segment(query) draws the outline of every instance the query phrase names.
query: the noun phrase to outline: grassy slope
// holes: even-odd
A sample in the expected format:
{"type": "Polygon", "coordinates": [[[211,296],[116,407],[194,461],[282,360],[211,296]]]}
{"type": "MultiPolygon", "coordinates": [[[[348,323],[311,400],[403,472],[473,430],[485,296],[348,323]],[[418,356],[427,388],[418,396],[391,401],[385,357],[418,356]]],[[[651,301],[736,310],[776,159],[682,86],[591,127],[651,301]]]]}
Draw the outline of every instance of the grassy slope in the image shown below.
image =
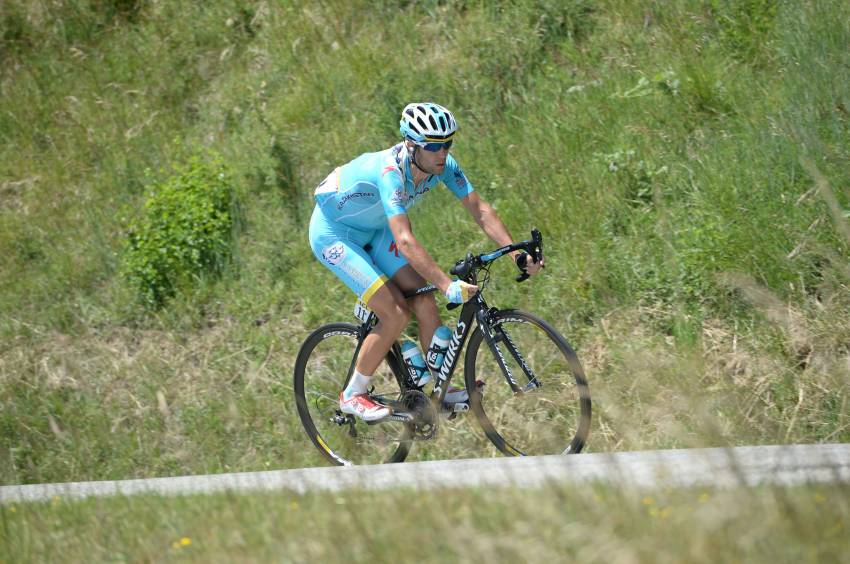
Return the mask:
{"type": "MultiPolygon", "coordinates": [[[[744,3],[587,1],[314,3],[261,2],[141,3],[140,11],[109,12],[110,2],[67,1],[51,4],[10,1],[0,7],[3,42],[0,108],[0,418],[0,483],[101,479],[303,466],[321,462],[301,433],[289,388],[293,357],[307,330],[349,308],[350,295],[310,256],[305,234],[312,188],[334,165],[396,141],[397,111],[412,99],[435,99],[455,110],[462,126],[455,153],[479,191],[497,207],[517,237],[538,225],[547,237],[548,272],[532,284],[516,287],[507,278],[491,292],[495,304],[530,308],[552,321],[575,342],[588,371],[596,407],[590,450],[850,440],[850,386],[846,218],[850,59],[845,2],[784,2],[776,12],[744,3]],[[144,313],[118,275],[125,217],[137,212],[147,185],[167,177],[172,163],[207,147],[220,153],[235,170],[244,218],[231,271],[153,314],[144,313]],[[812,190],[818,170],[826,178],[820,193],[812,190]],[[832,185],[839,211],[828,206],[832,185]]],[[[418,234],[442,265],[489,243],[445,194],[433,194],[412,216],[418,234]]],[[[417,452],[420,457],[485,456],[493,453],[469,420],[417,452]]]]}

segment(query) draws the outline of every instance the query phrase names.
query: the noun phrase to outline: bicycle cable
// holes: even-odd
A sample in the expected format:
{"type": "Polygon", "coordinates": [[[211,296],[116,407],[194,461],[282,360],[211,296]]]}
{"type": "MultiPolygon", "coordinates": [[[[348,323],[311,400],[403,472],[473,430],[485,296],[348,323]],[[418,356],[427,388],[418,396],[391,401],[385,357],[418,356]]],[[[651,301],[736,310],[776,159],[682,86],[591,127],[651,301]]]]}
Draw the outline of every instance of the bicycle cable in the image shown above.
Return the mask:
{"type": "Polygon", "coordinates": [[[485,264],[479,268],[476,274],[476,282],[480,292],[484,290],[485,286],[489,284],[491,276],[490,269],[493,262],[485,264]]]}

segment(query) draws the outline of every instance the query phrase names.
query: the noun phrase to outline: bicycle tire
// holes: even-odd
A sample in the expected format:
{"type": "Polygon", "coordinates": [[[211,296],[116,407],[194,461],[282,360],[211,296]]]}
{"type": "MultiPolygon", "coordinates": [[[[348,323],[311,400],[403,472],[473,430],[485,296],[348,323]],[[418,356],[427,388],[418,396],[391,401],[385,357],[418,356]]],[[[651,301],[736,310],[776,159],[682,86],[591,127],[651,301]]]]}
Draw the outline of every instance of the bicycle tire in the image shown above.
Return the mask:
{"type": "MultiPolygon", "coordinates": [[[[408,455],[412,442],[412,433],[404,424],[392,422],[369,425],[358,419],[348,416],[346,425],[340,425],[332,419],[338,415],[338,395],[345,385],[345,380],[357,349],[359,330],[357,326],[347,323],[331,323],[318,328],[307,337],[299,351],[294,368],[294,387],[297,409],[302,424],[311,441],[327,460],[336,465],[346,465],[403,462],[408,455]]],[[[387,394],[398,395],[398,385],[387,358],[373,377],[373,383],[388,389],[387,394]]]]}
{"type": "Polygon", "coordinates": [[[588,383],[582,366],[574,350],[560,333],[539,317],[519,310],[502,310],[491,316],[490,325],[505,366],[511,371],[514,381],[512,385],[490,346],[485,340],[481,327],[477,326],[470,337],[465,358],[464,375],[467,389],[471,391],[470,406],[488,439],[505,455],[514,456],[579,453],[585,445],[590,428],[592,408],[588,383]],[[541,386],[535,387],[529,372],[541,386]],[[512,345],[519,355],[510,353],[512,345]],[[483,387],[476,385],[476,381],[485,383],[483,387]]]}

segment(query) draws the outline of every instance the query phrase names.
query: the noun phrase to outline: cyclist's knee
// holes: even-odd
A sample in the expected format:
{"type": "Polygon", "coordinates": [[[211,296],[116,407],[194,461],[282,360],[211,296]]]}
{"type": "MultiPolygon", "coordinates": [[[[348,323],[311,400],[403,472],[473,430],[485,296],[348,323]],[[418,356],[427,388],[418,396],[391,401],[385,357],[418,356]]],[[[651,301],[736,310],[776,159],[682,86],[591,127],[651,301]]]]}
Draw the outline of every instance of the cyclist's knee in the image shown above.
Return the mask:
{"type": "Polygon", "coordinates": [[[432,293],[417,296],[411,299],[409,303],[411,308],[416,314],[420,316],[424,314],[436,313],[438,310],[435,295],[432,293]]]}
{"type": "Polygon", "coordinates": [[[412,314],[411,310],[400,291],[395,287],[390,284],[385,284],[369,301],[368,306],[377,314],[380,321],[401,332],[409,322],[412,314]]]}
{"type": "Polygon", "coordinates": [[[391,314],[392,318],[398,323],[399,327],[398,326],[399,331],[403,330],[411,320],[412,312],[405,302],[397,303],[394,303],[394,309],[391,314]]]}

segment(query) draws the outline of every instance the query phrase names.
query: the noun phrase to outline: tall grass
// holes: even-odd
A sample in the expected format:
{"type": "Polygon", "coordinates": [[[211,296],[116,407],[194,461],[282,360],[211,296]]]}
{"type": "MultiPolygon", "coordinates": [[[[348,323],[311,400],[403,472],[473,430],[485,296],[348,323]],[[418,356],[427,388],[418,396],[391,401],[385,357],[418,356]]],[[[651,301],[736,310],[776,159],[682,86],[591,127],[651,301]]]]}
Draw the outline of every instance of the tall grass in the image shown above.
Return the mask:
{"type": "Polygon", "coordinates": [[[59,562],[132,560],[143,561],[307,561],[500,562],[533,561],[632,562],[841,562],[847,560],[849,511],[846,486],[820,486],[624,491],[600,485],[583,488],[551,486],[535,489],[450,489],[439,492],[414,491],[329,493],[300,495],[285,492],[262,495],[225,494],[171,498],[152,496],[72,501],[56,498],[49,502],[0,507],[4,525],[0,530],[0,558],[14,562],[43,561],[59,562]]]}
{"type": "MultiPolygon", "coordinates": [[[[494,305],[524,307],[547,318],[574,342],[587,369],[597,409],[589,450],[850,440],[847,241],[841,219],[847,209],[848,9],[843,2],[696,2],[554,1],[484,2],[91,2],[76,0],[48,3],[11,0],[1,6],[0,141],[0,483],[112,478],[300,466],[320,463],[301,433],[290,390],[292,363],[302,338],[318,323],[344,318],[352,296],[311,257],[305,238],[313,186],[339,163],[397,141],[397,112],[412,99],[434,99],[455,110],[461,124],[455,154],[484,198],[494,203],[517,239],[538,226],[546,237],[546,274],[521,287],[511,283],[506,264],[489,294],[494,305]],[[128,223],[143,203],[146,186],[165,181],[179,162],[203,149],[217,151],[232,169],[244,221],[228,272],[177,296],[155,314],[140,310],[118,268],[128,223]]],[[[416,233],[442,265],[491,245],[447,194],[435,193],[411,213],[416,233]]],[[[421,458],[492,455],[470,418],[416,451],[421,458]]]]}

